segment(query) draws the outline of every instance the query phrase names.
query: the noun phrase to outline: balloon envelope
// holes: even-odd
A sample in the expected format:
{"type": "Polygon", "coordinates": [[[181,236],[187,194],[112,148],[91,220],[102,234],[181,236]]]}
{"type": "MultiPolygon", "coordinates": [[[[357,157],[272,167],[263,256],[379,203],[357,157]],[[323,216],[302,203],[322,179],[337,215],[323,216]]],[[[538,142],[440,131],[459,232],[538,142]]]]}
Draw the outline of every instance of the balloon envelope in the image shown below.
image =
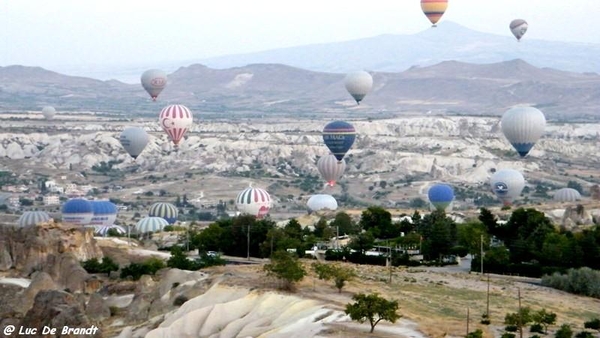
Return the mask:
{"type": "Polygon", "coordinates": [[[149,141],[149,137],[147,133],[143,128],[137,127],[128,127],[123,130],[119,137],[119,140],[124,149],[131,155],[135,160],[145,148],[149,141]]]}
{"type": "Polygon", "coordinates": [[[330,154],[320,157],[317,163],[317,167],[320,174],[322,178],[326,181],[329,186],[334,186],[336,181],[342,177],[346,169],[346,163],[343,158],[340,162],[334,155],[330,154]]]}
{"type": "Polygon", "coordinates": [[[493,174],[490,180],[491,189],[502,202],[506,205],[510,205],[521,193],[525,185],[525,179],[519,171],[511,169],[502,169],[493,174]]]}
{"type": "Polygon", "coordinates": [[[570,188],[563,188],[556,191],[553,197],[554,200],[560,202],[573,202],[581,199],[581,194],[577,190],[570,188]]]}
{"type": "Polygon", "coordinates": [[[53,118],[56,114],[56,111],[54,107],[50,106],[44,106],[42,110],[42,114],[44,117],[45,118],[49,120],[53,118]]]}
{"type": "Polygon", "coordinates": [[[519,41],[523,36],[526,32],[528,28],[528,24],[525,20],[521,19],[516,19],[512,21],[511,22],[509,26],[509,27],[512,33],[517,39],[519,41]]]}
{"type": "Polygon", "coordinates": [[[327,124],[324,129],[322,135],[325,144],[338,161],[342,160],[347,152],[352,146],[356,137],[356,132],[354,128],[350,123],[343,121],[334,121],[327,124]]]}
{"type": "Polygon", "coordinates": [[[168,135],[172,142],[177,146],[192,124],[193,120],[191,111],[185,105],[170,105],[164,108],[163,108],[159,116],[159,121],[162,128],[168,135]]]}
{"type": "Polygon", "coordinates": [[[543,134],[545,129],[546,121],[544,114],[539,110],[533,107],[518,106],[510,109],[504,113],[501,122],[502,132],[508,140],[517,151],[521,157],[525,157],[543,134]]]}
{"type": "Polygon", "coordinates": [[[368,72],[364,71],[356,71],[358,72],[353,72],[346,75],[344,82],[346,89],[359,105],[361,100],[371,91],[373,83],[373,78],[368,72]]]}
{"type": "Polygon", "coordinates": [[[318,194],[310,197],[307,202],[307,206],[311,212],[323,210],[329,210],[333,211],[338,208],[338,204],[336,200],[333,196],[326,194],[318,194]]]}
{"type": "Polygon", "coordinates": [[[93,209],[93,215],[89,224],[96,226],[109,226],[114,225],[117,215],[117,208],[115,204],[107,200],[92,200],[91,202],[93,209]]]}
{"type": "Polygon", "coordinates": [[[447,209],[454,199],[454,193],[453,189],[449,185],[443,184],[435,184],[429,189],[428,193],[428,197],[430,202],[435,208],[439,210],[443,210],[447,209]]]}
{"type": "Polygon", "coordinates": [[[178,215],[178,210],[176,206],[170,203],[160,202],[152,204],[149,210],[149,217],[159,217],[165,219],[169,224],[173,224],[177,221],[178,215]]]}
{"type": "Polygon", "coordinates": [[[160,70],[156,69],[151,69],[144,72],[141,77],[141,83],[143,87],[154,101],[166,86],[167,82],[167,77],[166,73],[160,70]]]}
{"type": "Polygon", "coordinates": [[[63,222],[73,224],[81,225],[85,225],[89,224],[93,216],[93,207],[90,201],[86,199],[80,198],[75,198],[69,200],[63,204],[62,209],[62,218],[63,222]]]}
{"type": "Polygon", "coordinates": [[[44,211],[25,211],[19,218],[17,223],[19,227],[27,227],[34,226],[38,224],[47,222],[51,220],[49,214],[44,211]]]}
{"type": "Polygon", "coordinates": [[[242,213],[252,215],[258,218],[262,218],[267,215],[272,205],[272,201],[270,196],[266,190],[252,187],[248,187],[239,193],[236,199],[236,206],[238,210],[242,213]]]}
{"type": "Polygon", "coordinates": [[[421,0],[421,6],[422,10],[431,23],[435,27],[437,22],[441,19],[447,8],[448,4],[448,0],[421,0]]]}

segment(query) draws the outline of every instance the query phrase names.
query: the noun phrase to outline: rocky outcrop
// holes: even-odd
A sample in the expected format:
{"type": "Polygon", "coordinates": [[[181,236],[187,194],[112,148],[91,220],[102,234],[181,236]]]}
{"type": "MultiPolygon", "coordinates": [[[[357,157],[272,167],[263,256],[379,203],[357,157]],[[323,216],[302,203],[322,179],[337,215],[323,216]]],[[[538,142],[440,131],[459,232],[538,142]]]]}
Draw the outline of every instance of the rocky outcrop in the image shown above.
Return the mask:
{"type": "Polygon", "coordinates": [[[110,308],[106,303],[101,295],[97,293],[93,293],[90,297],[89,301],[87,303],[85,308],[85,312],[87,316],[91,321],[96,322],[100,322],[108,318],[110,318],[111,314],[110,308]]]}
{"type": "Polygon", "coordinates": [[[59,288],[49,274],[45,272],[36,272],[32,275],[32,279],[30,284],[24,292],[23,296],[19,305],[23,313],[29,310],[32,306],[34,302],[35,297],[40,291],[45,290],[58,290],[59,288]]]}
{"type": "MultiPolygon", "coordinates": [[[[65,267],[79,265],[79,261],[103,257],[102,250],[96,245],[92,229],[63,225],[55,223],[48,223],[27,228],[17,228],[9,226],[0,226],[0,271],[5,271],[9,269],[15,269],[22,275],[26,276],[35,271],[48,271],[51,276],[56,277],[60,276],[60,272],[65,272],[62,278],[72,278],[65,269],[65,267]]],[[[67,285],[72,284],[66,280],[62,281],[55,280],[60,284],[67,285]]],[[[71,271],[77,274],[77,271],[71,271]]]]}
{"type": "MultiPolygon", "coordinates": [[[[86,315],[82,305],[73,295],[63,291],[53,290],[43,290],[36,295],[33,306],[25,315],[21,321],[21,326],[41,328],[47,326],[61,330],[66,326],[73,328],[93,328],[93,324],[86,315]]],[[[86,334],[85,337],[103,337],[99,329],[98,329],[91,334],[86,334]]],[[[83,335],[71,334],[59,334],[54,337],[75,337],[83,335]]]]}
{"type": "Polygon", "coordinates": [[[566,208],[562,218],[562,226],[570,230],[574,229],[581,226],[589,226],[593,224],[593,219],[591,214],[585,209],[583,205],[579,205],[575,206],[569,206],[566,208]]]}

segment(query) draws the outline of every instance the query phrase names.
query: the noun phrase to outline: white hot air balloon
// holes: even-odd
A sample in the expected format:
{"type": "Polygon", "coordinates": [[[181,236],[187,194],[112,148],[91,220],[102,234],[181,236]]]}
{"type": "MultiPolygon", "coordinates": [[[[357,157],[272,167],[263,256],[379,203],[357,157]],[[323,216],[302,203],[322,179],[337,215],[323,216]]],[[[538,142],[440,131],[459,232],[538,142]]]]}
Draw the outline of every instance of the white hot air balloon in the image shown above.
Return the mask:
{"type": "Polygon", "coordinates": [[[563,188],[558,190],[554,193],[553,200],[559,202],[574,202],[580,200],[581,200],[581,195],[577,190],[570,188],[563,188]]]}
{"type": "Polygon", "coordinates": [[[42,110],[42,115],[43,115],[45,119],[50,120],[56,115],[56,111],[54,107],[50,106],[44,106],[42,110]]]}
{"type": "Polygon", "coordinates": [[[528,28],[528,24],[525,20],[521,19],[514,19],[516,20],[512,20],[509,26],[510,29],[512,33],[519,42],[526,32],[528,28]]]}
{"type": "Polygon", "coordinates": [[[333,196],[326,194],[318,194],[311,196],[307,202],[307,206],[310,212],[315,212],[323,210],[328,210],[333,211],[338,208],[338,204],[336,200],[333,196]]]}
{"type": "Polygon", "coordinates": [[[510,109],[504,113],[501,122],[502,131],[507,139],[517,151],[521,157],[525,157],[543,134],[545,130],[546,120],[544,114],[539,110],[533,107],[519,106],[510,109]]]}
{"type": "Polygon", "coordinates": [[[336,157],[332,154],[328,154],[319,158],[317,162],[317,167],[320,174],[322,178],[326,181],[329,186],[334,186],[336,181],[340,179],[343,175],[346,169],[346,163],[344,159],[338,161],[336,157]]]}
{"type": "Polygon", "coordinates": [[[258,218],[263,218],[269,211],[272,205],[272,201],[270,195],[264,189],[256,188],[250,186],[239,193],[236,199],[236,207],[241,213],[246,214],[252,215],[258,218]]]}
{"type": "Polygon", "coordinates": [[[149,136],[146,131],[142,128],[138,127],[128,127],[123,130],[119,137],[119,140],[122,146],[133,159],[137,159],[137,158],[145,148],[149,141],[149,136]]]}
{"type": "Polygon", "coordinates": [[[167,74],[163,71],[156,69],[151,69],[144,72],[141,77],[141,83],[143,87],[148,93],[152,98],[154,102],[158,96],[167,85],[167,74]]]}
{"type": "Polygon", "coordinates": [[[496,195],[506,206],[511,205],[514,200],[520,195],[525,185],[525,181],[523,175],[519,171],[511,169],[503,169],[494,173],[490,179],[490,183],[491,189],[496,195]]]}
{"type": "Polygon", "coordinates": [[[367,94],[371,91],[373,83],[373,78],[368,72],[364,71],[355,71],[347,74],[344,81],[345,86],[347,90],[354,99],[359,104],[367,94]]]}
{"type": "Polygon", "coordinates": [[[185,105],[170,105],[164,108],[163,108],[159,116],[159,122],[161,127],[168,135],[176,147],[193,123],[193,119],[191,111],[185,105]]]}

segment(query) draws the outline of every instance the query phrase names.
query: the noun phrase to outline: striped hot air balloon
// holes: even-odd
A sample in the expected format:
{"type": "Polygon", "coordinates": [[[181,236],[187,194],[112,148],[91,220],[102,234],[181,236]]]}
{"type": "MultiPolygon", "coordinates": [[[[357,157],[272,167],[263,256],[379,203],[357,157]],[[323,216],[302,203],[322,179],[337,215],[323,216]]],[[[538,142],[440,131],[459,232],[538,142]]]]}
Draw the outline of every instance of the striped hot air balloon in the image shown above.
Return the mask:
{"type": "Polygon", "coordinates": [[[448,0],[421,0],[421,7],[423,12],[432,24],[432,27],[436,27],[437,22],[441,19],[447,8],[448,4],[448,0]]]}
{"type": "Polygon", "coordinates": [[[574,202],[580,200],[581,200],[581,195],[577,190],[570,188],[563,188],[558,190],[554,193],[553,200],[559,202],[574,202]]]}
{"type": "Polygon", "coordinates": [[[511,169],[503,169],[494,173],[490,179],[490,183],[491,189],[502,202],[507,206],[511,205],[514,200],[520,195],[525,185],[525,181],[523,175],[519,171],[511,169]]]}
{"type": "Polygon", "coordinates": [[[545,130],[546,120],[544,114],[539,110],[533,107],[519,106],[510,109],[504,113],[501,122],[502,131],[507,139],[517,151],[521,157],[525,157],[543,134],[545,130]]]}
{"type": "Polygon", "coordinates": [[[356,138],[356,132],[353,125],[344,121],[333,121],[326,125],[322,133],[323,139],[325,144],[338,161],[341,161],[352,146],[356,138]]]}
{"type": "Polygon", "coordinates": [[[323,210],[328,210],[333,211],[338,208],[338,204],[336,200],[333,196],[326,194],[318,194],[311,196],[307,202],[307,206],[310,212],[315,212],[323,210]]]}
{"type": "Polygon", "coordinates": [[[329,186],[334,186],[336,181],[340,179],[343,175],[346,169],[346,163],[343,158],[340,162],[334,155],[330,154],[329,155],[323,156],[317,161],[317,167],[320,174],[322,178],[326,181],[329,186]]]}
{"type": "Polygon", "coordinates": [[[166,220],[169,224],[173,224],[177,221],[178,215],[178,210],[176,206],[170,203],[161,202],[157,202],[152,205],[149,210],[149,216],[154,217],[160,217],[166,220]]]}
{"type": "Polygon", "coordinates": [[[64,203],[62,207],[62,222],[79,225],[88,225],[91,221],[94,214],[93,211],[93,207],[89,200],[81,198],[73,198],[64,203]]]}
{"type": "Polygon", "coordinates": [[[193,120],[191,111],[184,105],[170,105],[164,108],[163,108],[159,116],[159,121],[162,128],[168,135],[176,147],[190,127],[191,127],[193,120]]]}
{"type": "Polygon", "coordinates": [[[51,217],[44,211],[25,211],[19,218],[17,224],[19,228],[29,227],[33,226],[50,221],[51,217]]]}
{"type": "Polygon", "coordinates": [[[170,224],[162,217],[155,217],[149,216],[145,217],[138,221],[134,227],[134,230],[139,234],[143,234],[151,232],[156,232],[163,231],[164,228],[170,224]]]}
{"type": "Polygon", "coordinates": [[[252,215],[258,218],[262,218],[267,215],[272,205],[272,201],[270,196],[266,190],[258,188],[255,188],[250,186],[239,193],[236,199],[236,206],[238,210],[242,213],[252,215]]]}
{"type": "Polygon", "coordinates": [[[111,229],[122,235],[126,234],[127,232],[123,227],[116,225],[112,225],[106,226],[100,225],[102,226],[95,226],[94,229],[95,227],[94,233],[99,236],[106,237],[111,229]]]}
{"type": "Polygon", "coordinates": [[[428,197],[430,202],[436,209],[441,210],[446,210],[450,205],[454,199],[454,193],[453,188],[446,184],[435,184],[429,189],[428,193],[428,197]]]}

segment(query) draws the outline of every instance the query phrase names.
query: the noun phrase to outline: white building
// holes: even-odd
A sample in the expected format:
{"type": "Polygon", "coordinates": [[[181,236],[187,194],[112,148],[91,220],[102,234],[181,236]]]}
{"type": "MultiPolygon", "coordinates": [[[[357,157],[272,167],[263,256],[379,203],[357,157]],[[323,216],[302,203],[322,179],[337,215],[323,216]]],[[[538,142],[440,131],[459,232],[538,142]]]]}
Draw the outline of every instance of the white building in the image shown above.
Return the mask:
{"type": "Polygon", "coordinates": [[[46,195],[44,196],[43,197],[43,204],[48,206],[51,205],[58,205],[60,204],[60,200],[58,195],[46,195]]]}

